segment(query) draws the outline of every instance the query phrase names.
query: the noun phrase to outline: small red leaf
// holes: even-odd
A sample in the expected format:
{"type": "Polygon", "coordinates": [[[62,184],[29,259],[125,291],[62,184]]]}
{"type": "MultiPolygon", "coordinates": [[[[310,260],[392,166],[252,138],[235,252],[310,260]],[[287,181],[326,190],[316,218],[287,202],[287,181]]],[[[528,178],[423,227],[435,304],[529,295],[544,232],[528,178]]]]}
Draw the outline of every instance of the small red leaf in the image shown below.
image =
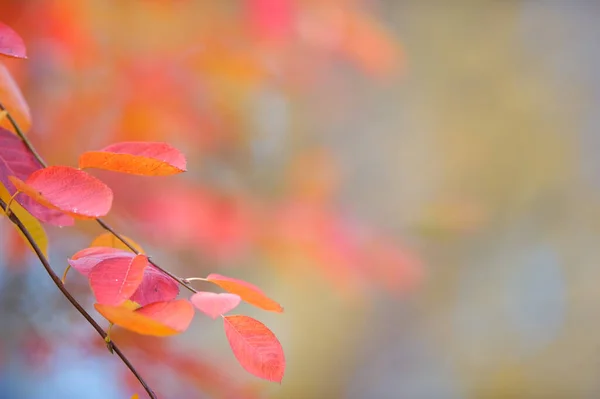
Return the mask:
{"type": "Polygon", "coordinates": [[[0,55],[16,58],[27,58],[25,45],[22,39],[13,29],[6,25],[0,22],[0,55]]]}
{"type": "Polygon", "coordinates": [[[88,276],[92,269],[103,260],[115,258],[127,258],[131,259],[135,257],[135,254],[129,251],[106,247],[91,247],[80,251],[73,255],[68,261],[69,265],[85,276],[88,276]]]}
{"type": "MultiPolygon", "coordinates": [[[[15,176],[21,180],[25,180],[34,172],[41,169],[42,166],[29,151],[21,139],[5,129],[0,127],[0,182],[4,184],[10,195],[13,195],[17,190],[10,180],[8,176],[15,176]]],[[[43,222],[61,226],[68,226],[73,225],[74,221],[71,217],[57,210],[50,209],[36,202],[31,198],[24,194],[19,194],[16,198],[19,203],[36,218],[43,222]]],[[[2,92],[0,87],[0,98],[3,98],[2,92]]]]}
{"type": "Polygon", "coordinates": [[[283,308],[276,302],[269,298],[257,287],[244,281],[216,274],[210,274],[207,278],[208,281],[220,286],[222,288],[231,293],[239,295],[243,301],[265,310],[276,312],[283,312],[283,308]]]}
{"type": "Polygon", "coordinates": [[[120,305],[132,296],[141,283],[144,275],[144,271],[148,265],[148,258],[144,255],[137,255],[133,258],[128,257],[112,258],[103,260],[94,267],[89,274],[89,282],[99,304],[114,306],[120,305]]]}
{"type": "Polygon", "coordinates": [[[171,277],[160,271],[150,264],[144,272],[144,274],[142,282],[130,299],[135,302],[143,306],[156,302],[169,301],[175,299],[179,293],[179,288],[178,283],[174,281],[171,277]]]}
{"type": "Polygon", "coordinates": [[[224,317],[224,326],[226,335],[233,352],[238,361],[247,371],[256,376],[270,381],[281,382],[285,369],[285,359],[282,347],[276,336],[263,324],[256,320],[247,316],[237,315],[224,317]]]}
{"type": "Polygon", "coordinates": [[[111,189],[98,179],[78,169],[66,166],[52,166],[36,171],[24,182],[14,176],[8,177],[18,190],[23,192],[39,203],[49,208],[56,209],[75,217],[85,219],[96,218],[104,216],[108,213],[112,205],[113,195],[111,189]]]}
{"type": "Polygon", "coordinates": [[[196,292],[190,299],[193,305],[199,310],[214,319],[223,314],[228,312],[238,306],[241,300],[240,296],[235,294],[226,293],[196,292]]]}
{"type": "Polygon", "coordinates": [[[189,326],[194,316],[194,309],[191,303],[185,299],[162,302],[158,302],[147,305],[136,310],[135,313],[140,314],[157,321],[176,330],[181,332],[186,330],[189,326]]]}
{"type": "Polygon", "coordinates": [[[176,174],[186,171],[186,161],[183,154],[168,144],[159,142],[124,142],[111,145],[99,151],[92,151],[83,153],[79,159],[79,168],[95,168],[131,174],[151,176],[162,176],[176,174]]]}

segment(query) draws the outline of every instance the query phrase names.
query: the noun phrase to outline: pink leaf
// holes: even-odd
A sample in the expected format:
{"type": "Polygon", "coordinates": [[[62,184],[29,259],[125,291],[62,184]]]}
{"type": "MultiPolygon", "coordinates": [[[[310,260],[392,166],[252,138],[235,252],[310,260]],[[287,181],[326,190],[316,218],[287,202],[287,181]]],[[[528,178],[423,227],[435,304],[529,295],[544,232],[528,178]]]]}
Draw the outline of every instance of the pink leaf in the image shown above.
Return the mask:
{"type": "Polygon", "coordinates": [[[148,265],[148,258],[144,255],[137,255],[133,258],[123,257],[103,260],[94,267],[89,274],[90,285],[94,293],[99,304],[114,306],[120,305],[132,296],[141,283],[144,275],[144,271],[148,265]]]}
{"type": "Polygon", "coordinates": [[[179,293],[179,287],[177,282],[164,273],[160,271],[150,264],[144,272],[143,281],[130,299],[135,302],[143,306],[156,302],[169,301],[175,299],[179,293]]]}
{"type": "Polygon", "coordinates": [[[225,293],[197,292],[189,299],[197,309],[214,319],[223,314],[228,312],[238,306],[241,301],[241,297],[235,294],[225,293]]]}
{"type": "Polygon", "coordinates": [[[22,39],[13,29],[6,25],[0,22],[0,54],[5,56],[17,58],[27,58],[25,45],[22,39]]]}
{"type": "MultiPolygon", "coordinates": [[[[4,128],[0,128],[0,181],[12,196],[17,191],[15,187],[8,177],[15,176],[21,180],[25,180],[35,171],[42,169],[42,165],[38,162],[19,138],[4,128]]],[[[36,202],[31,198],[24,194],[17,195],[17,201],[36,218],[43,222],[60,226],[69,226],[74,224],[73,218],[57,210],[50,209],[36,202]]]]}
{"type": "Polygon", "coordinates": [[[112,190],[101,181],[85,172],[78,169],[66,166],[50,166],[32,173],[25,182],[14,176],[9,176],[9,180],[13,183],[18,190],[25,193],[39,203],[51,209],[57,209],[72,216],[84,219],[96,218],[104,216],[108,213],[111,207],[113,198],[112,190]]]}
{"type": "Polygon", "coordinates": [[[249,372],[254,375],[267,380],[277,382],[281,382],[285,369],[285,357],[280,343],[276,337],[265,325],[254,319],[247,316],[237,315],[224,317],[224,326],[226,335],[233,352],[240,364],[249,372]]]}
{"type": "Polygon", "coordinates": [[[85,276],[88,276],[92,269],[103,260],[115,258],[126,258],[131,259],[135,257],[135,254],[129,251],[122,250],[108,247],[91,247],[80,251],[73,255],[68,261],[69,265],[85,276]]]}

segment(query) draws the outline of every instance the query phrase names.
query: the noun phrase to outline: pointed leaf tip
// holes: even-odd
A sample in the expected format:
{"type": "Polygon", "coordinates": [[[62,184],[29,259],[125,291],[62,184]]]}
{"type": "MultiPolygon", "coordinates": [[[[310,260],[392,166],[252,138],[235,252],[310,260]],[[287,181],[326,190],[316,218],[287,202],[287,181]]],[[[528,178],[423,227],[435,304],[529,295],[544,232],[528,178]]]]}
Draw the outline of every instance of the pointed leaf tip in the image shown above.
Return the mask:
{"type": "Polygon", "coordinates": [[[227,293],[197,292],[190,299],[191,303],[199,310],[213,319],[230,311],[239,305],[241,299],[239,295],[227,293]]]}
{"type": "Polygon", "coordinates": [[[99,151],[91,151],[83,153],[79,159],[79,167],[83,169],[86,168],[94,168],[138,175],[153,176],[163,176],[176,174],[186,171],[186,161],[184,155],[178,150],[166,143],[158,142],[123,142],[111,145],[99,151]]]}
{"type": "Polygon", "coordinates": [[[256,376],[267,380],[280,383],[283,378],[285,370],[285,358],[283,350],[279,341],[275,335],[262,323],[248,316],[234,315],[234,316],[224,316],[224,326],[226,335],[233,352],[235,356],[244,369],[256,376]]]}

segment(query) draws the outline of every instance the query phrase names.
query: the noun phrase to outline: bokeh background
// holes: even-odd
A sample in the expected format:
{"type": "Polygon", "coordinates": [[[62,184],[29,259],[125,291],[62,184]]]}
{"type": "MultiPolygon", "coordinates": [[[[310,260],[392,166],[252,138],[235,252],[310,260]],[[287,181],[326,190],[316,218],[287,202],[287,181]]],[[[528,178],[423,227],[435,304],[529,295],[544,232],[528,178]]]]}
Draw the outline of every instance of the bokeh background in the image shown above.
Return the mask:
{"type": "MultiPolygon", "coordinates": [[[[287,309],[279,316],[244,306],[239,310],[263,321],[280,337],[289,365],[282,385],[265,383],[243,372],[230,352],[220,323],[198,316],[185,334],[161,340],[115,331],[115,337],[161,398],[346,398],[351,399],[600,398],[600,336],[595,330],[600,304],[598,245],[600,226],[600,49],[600,2],[535,0],[455,2],[405,0],[85,0],[2,0],[0,18],[24,36],[30,59],[3,61],[22,87],[33,114],[32,140],[51,163],[75,165],[79,153],[122,140],[168,141],[188,155],[189,173],[170,178],[144,178],[98,173],[114,189],[116,201],[108,221],[142,245],[158,263],[184,278],[216,272],[254,282],[287,309]]],[[[92,398],[121,399],[144,391],[55,288],[7,222],[0,221],[0,399],[92,398]]],[[[79,223],[75,228],[49,229],[53,267],[61,274],[68,256],[87,246],[101,232],[94,223],[79,223]]],[[[91,293],[84,278],[72,273],[66,283],[75,296],[93,312],[91,293]]]]}

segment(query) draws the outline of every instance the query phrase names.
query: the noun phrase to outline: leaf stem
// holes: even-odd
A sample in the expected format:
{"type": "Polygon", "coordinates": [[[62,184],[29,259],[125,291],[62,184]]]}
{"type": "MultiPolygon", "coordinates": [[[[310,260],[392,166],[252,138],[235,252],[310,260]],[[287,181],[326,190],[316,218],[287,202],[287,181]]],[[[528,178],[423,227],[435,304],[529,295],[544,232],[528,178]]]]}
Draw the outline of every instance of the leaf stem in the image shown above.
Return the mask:
{"type": "MultiPolygon", "coordinates": [[[[57,287],[66,298],[99,334],[105,340],[108,335],[103,329],[81,305],[69,292],[59,278],[52,268],[47,259],[25,226],[15,214],[11,213],[8,217],[17,227],[23,234],[34,250],[36,254],[46,271],[57,287]]],[[[125,355],[116,345],[112,340],[108,344],[138,380],[148,394],[150,398],[157,399],[156,395],[125,355]]],[[[6,213],[7,207],[7,203],[0,199],[0,206],[6,213]]]]}
{"type": "Polygon", "coordinates": [[[185,283],[188,283],[192,281],[209,281],[205,278],[197,277],[191,277],[182,279],[185,283]]]}

